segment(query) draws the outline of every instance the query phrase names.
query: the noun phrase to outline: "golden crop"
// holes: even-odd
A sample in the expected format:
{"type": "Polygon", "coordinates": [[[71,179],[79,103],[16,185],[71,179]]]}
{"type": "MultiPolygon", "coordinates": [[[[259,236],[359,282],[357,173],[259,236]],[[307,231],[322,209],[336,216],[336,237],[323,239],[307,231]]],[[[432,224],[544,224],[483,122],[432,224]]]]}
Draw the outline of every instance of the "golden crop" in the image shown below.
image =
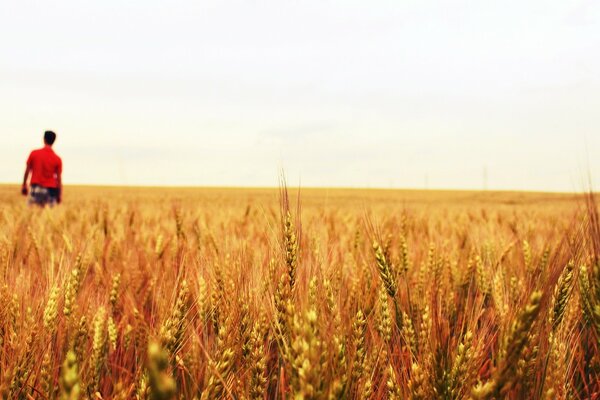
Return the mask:
{"type": "Polygon", "coordinates": [[[4,399],[441,399],[584,399],[600,397],[600,225],[594,204],[588,197],[547,194],[362,190],[300,190],[246,189],[197,189],[67,188],[64,206],[49,210],[27,208],[12,186],[0,188],[0,396],[4,399]]]}

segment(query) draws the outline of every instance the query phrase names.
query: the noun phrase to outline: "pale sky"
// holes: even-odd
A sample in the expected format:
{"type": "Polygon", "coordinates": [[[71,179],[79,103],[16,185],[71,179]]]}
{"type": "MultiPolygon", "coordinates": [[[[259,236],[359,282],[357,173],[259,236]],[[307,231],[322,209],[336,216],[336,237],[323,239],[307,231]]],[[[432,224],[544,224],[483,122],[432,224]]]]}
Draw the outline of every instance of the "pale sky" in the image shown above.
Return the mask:
{"type": "Polygon", "coordinates": [[[380,0],[164,1],[146,0],[60,1],[0,0],[0,182],[19,182],[30,150],[40,146],[44,129],[57,131],[56,151],[63,158],[65,183],[155,185],[277,186],[279,171],[284,170],[290,185],[417,188],[483,188],[486,169],[489,189],[572,191],[586,189],[582,182],[591,171],[596,189],[600,188],[600,1],[582,0],[427,1],[380,0]]]}

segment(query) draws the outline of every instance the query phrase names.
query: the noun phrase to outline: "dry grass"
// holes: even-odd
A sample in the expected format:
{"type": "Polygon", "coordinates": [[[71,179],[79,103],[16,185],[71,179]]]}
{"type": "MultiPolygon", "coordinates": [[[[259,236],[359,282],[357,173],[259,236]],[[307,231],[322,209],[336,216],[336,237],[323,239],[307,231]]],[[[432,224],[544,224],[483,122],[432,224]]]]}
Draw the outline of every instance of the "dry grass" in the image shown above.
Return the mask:
{"type": "Polygon", "coordinates": [[[600,270],[598,266],[600,227],[592,199],[552,194],[399,191],[301,190],[301,209],[294,196],[269,189],[167,189],[66,188],[66,204],[54,210],[28,209],[14,187],[0,187],[0,396],[4,399],[330,399],[584,399],[600,397],[600,270]]]}

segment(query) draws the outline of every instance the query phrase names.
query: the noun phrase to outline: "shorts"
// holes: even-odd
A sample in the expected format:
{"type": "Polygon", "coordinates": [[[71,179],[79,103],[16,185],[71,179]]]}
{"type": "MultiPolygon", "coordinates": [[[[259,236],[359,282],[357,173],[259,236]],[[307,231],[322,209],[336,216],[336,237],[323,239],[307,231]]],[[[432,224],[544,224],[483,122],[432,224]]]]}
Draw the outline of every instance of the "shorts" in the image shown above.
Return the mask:
{"type": "Polygon", "coordinates": [[[59,188],[48,188],[37,185],[32,185],[30,189],[30,195],[28,199],[28,204],[33,205],[44,206],[48,205],[53,206],[58,203],[59,193],[59,188]]]}

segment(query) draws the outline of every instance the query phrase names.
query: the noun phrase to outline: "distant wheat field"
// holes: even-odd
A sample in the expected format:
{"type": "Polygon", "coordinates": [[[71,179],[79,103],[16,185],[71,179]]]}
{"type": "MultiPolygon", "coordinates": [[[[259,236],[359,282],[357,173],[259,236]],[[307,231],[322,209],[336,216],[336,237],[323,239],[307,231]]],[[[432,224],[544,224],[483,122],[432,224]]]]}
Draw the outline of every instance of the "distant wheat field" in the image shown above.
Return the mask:
{"type": "Polygon", "coordinates": [[[600,253],[600,228],[592,196],[537,193],[310,189],[140,188],[66,187],[61,207],[41,210],[27,207],[16,186],[0,186],[0,393],[3,399],[567,399],[600,398],[600,274],[597,257],[600,253]]]}

